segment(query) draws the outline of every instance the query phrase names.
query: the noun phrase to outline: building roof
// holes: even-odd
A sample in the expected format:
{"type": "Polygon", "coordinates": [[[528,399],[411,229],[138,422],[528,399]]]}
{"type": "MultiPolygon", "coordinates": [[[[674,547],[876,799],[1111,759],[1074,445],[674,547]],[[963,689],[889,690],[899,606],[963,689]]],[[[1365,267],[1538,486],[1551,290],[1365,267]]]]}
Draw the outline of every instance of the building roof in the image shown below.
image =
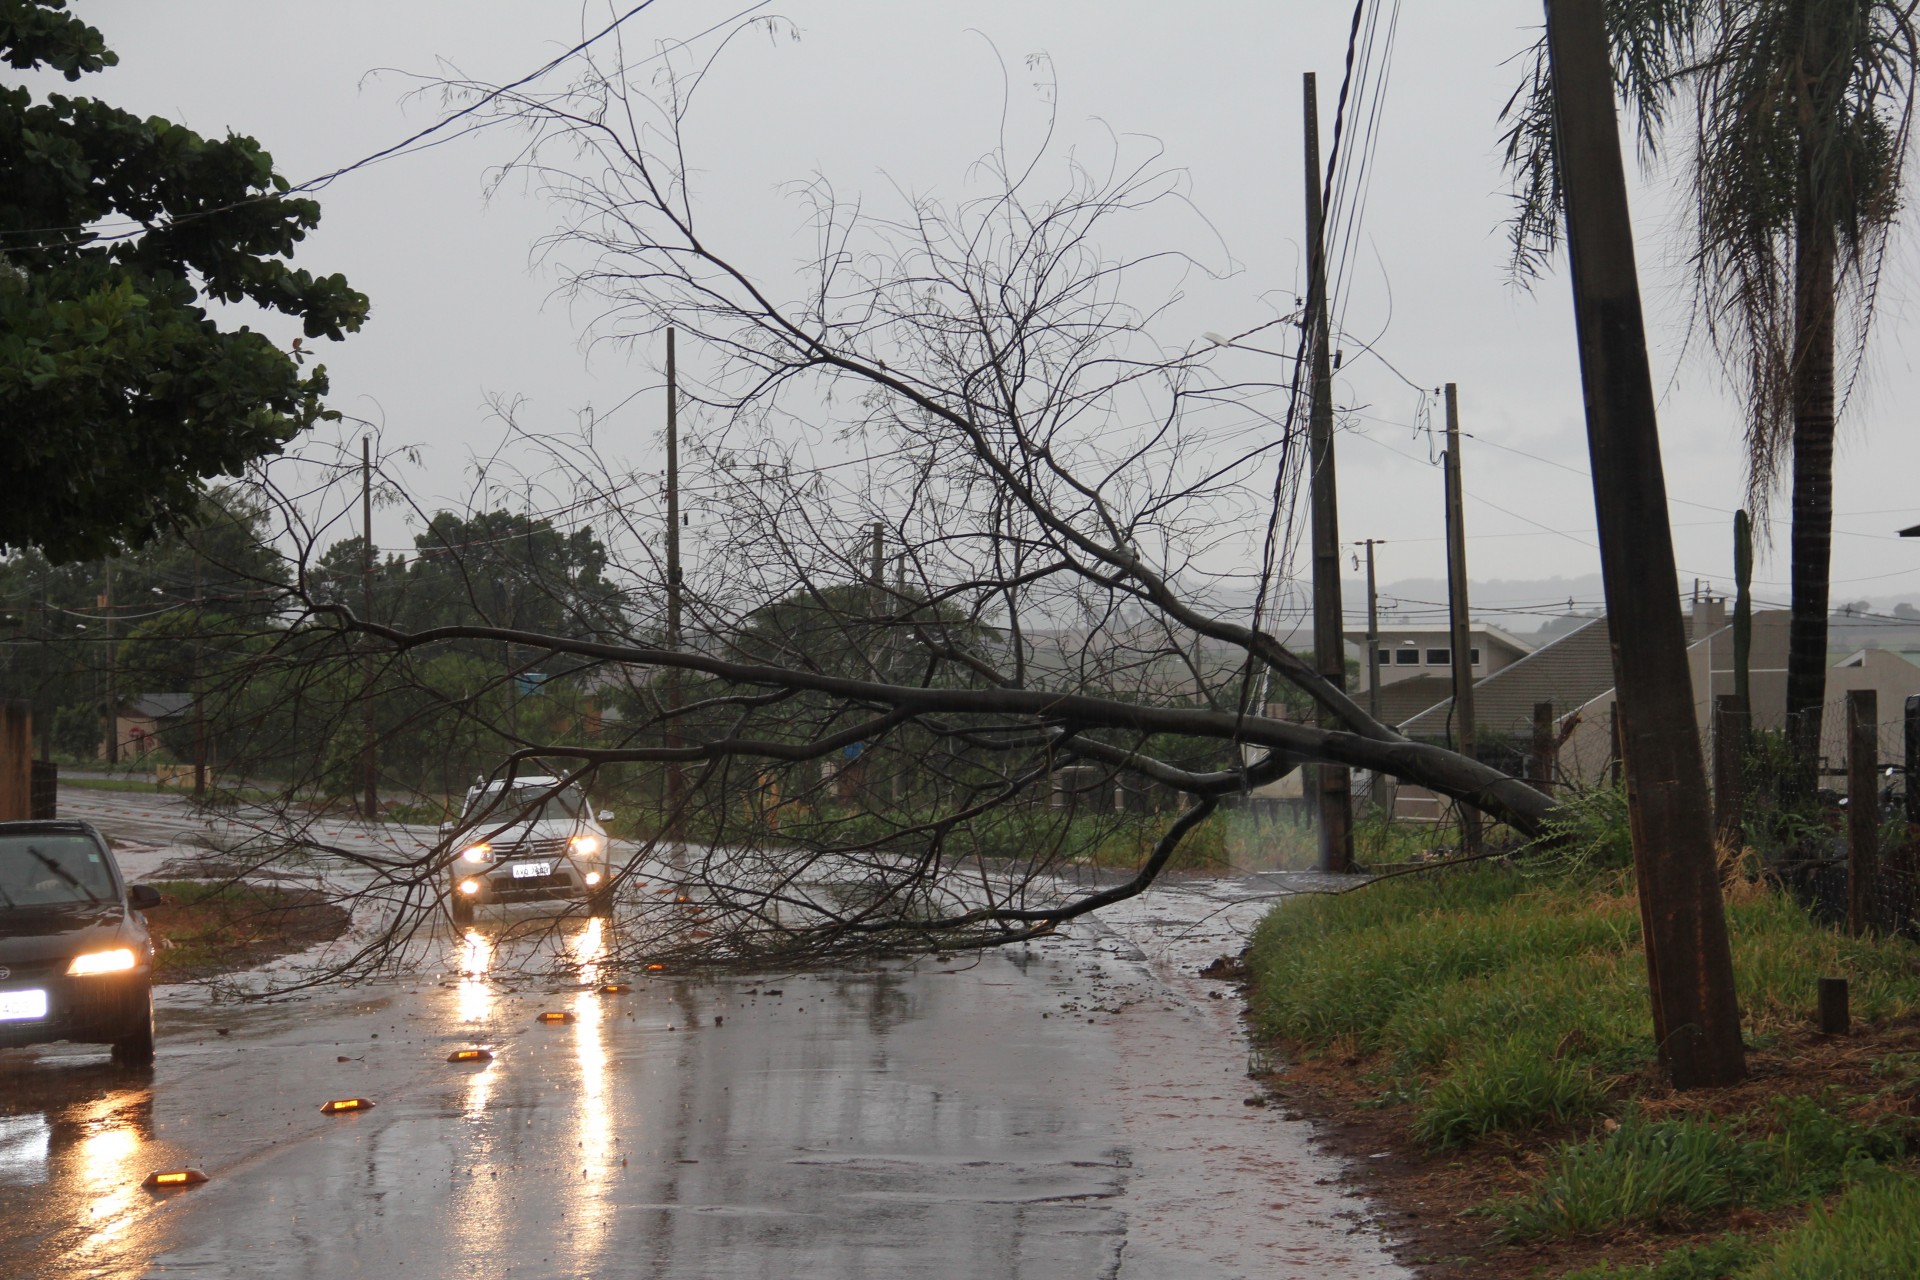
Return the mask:
{"type": "MultiPolygon", "coordinates": [[[[1531,724],[1534,704],[1551,700],[1557,717],[1584,705],[1613,687],[1614,676],[1608,627],[1604,618],[1594,619],[1474,684],[1475,724],[1500,732],[1515,732],[1531,724]]],[[[1398,724],[1401,732],[1413,737],[1438,739],[1447,735],[1452,701],[1450,696],[1398,724]]]]}
{"type": "MultiPolygon", "coordinates": [[[[1422,673],[1399,680],[1383,682],[1378,689],[1378,717],[1383,724],[1395,725],[1412,717],[1450,696],[1453,684],[1450,675],[1422,673]]],[[[1366,705],[1370,696],[1366,690],[1352,694],[1362,705],[1366,705]]]]}
{"type": "Polygon", "coordinates": [[[158,720],[172,719],[186,714],[193,704],[192,693],[149,693],[128,699],[124,704],[126,714],[158,720]]]}
{"type": "MultiPolygon", "coordinates": [[[[1486,642],[1503,646],[1517,654],[1533,652],[1534,644],[1492,625],[1476,622],[1470,626],[1470,635],[1484,638],[1486,642]]],[[[1450,639],[1451,629],[1445,626],[1405,626],[1383,621],[1378,628],[1378,634],[1383,638],[1391,636],[1429,636],[1444,643],[1450,639]]],[[[1366,630],[1349,628],[1345,637],[1350,643],[1364,645],[1367,635],[1366,630]]]]}

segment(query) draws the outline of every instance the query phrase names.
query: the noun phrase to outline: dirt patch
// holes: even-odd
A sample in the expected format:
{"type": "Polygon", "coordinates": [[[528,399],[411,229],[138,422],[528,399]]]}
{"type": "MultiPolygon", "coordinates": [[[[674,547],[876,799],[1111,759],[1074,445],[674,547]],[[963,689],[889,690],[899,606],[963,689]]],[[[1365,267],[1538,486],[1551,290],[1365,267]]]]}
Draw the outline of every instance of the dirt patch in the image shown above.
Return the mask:
{"type": "MultiPolygon", "coordinates": [[[[1686,1229],[1616,1228],[1604,1236],[1502,1244],[1482,1207],[1519,1192],[1541,1171],[1556,1144],[1589,1136],[1590,1127],[1493,1138],[1461,1151],[1430,1152],[1408,1136],[1418,1107],[1411,1100],[1382,1103],[1379,1088],[1364,1081],[1378,1063],[1338,1051],[1297,1056],[1285,1067],[1258,1077],[1276,1106],[1315,1123],[1318,1141],[1344,1159],[1350,1171],[1342,1180],[1373,1202],[1399,1259],[1427,1280],[1513,1280],[1556,1275],[1598,1263],[1646,1264],[1679,1245],[1704,1242],[1732,1229],[1760,1235],[1805,1218],[1802,1207],[1766,1212],[1738,1209],[1687,1224],[1686,1229]]],[[[1622,1082],[1617,1092],[1650,1116],[1709,1115],[1759,1122],[1775,1097],[1839,1092],[1859,1100],[1854,1110],[1863,1118],[1895,1110],[1920,1115],[1920,1097],[1913,1082],[1874,1073],[1873,1064],[1896,1054],[1920,1054],[1920,1021],[1909,1019],[1839,1038],[1809,1031],[1749,1055],[1750,1078],[1735,1087],[1679,1094],[1650,1075],[1622,1082]]],[[[1297,1046],[1275,1045],[1282,1058],[1300,1052],[1297,1046]]]]}
{"type": "Polygon", "coordinates": [[[160,984],[190,982],[248,969],[342,935],[349,923],[349,913],[317,890],[229,881],[178,880],[153,883],[162,895],[162,904],[143,912],[156,945],[155,981],[160,984]]]}

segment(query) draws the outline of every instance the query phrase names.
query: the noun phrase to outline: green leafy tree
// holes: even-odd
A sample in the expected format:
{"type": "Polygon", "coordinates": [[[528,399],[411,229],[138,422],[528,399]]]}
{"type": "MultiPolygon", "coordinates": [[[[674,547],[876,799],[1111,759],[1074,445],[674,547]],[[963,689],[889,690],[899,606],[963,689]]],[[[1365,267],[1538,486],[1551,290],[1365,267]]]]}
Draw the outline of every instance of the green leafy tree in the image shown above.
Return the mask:
{"type": "MultiPolygon", "coordinates": [[[[1920,68],[1920,32],[1906,0],[1608,0],[1606,10],[1616,78],[1650,154],[1663,143],[1672,106],[1691,101],[1682,167],[1692,193],[1692,254],[1698,312],[1745,402],[1750,502],[1759,512],[1791,468],[1791,611],[1786,704],[1801,790],[1811,793],[1825,691],[1833,502],[1833,445],[1839,410],[1836,373],[1843,342],[1854,370],[1864,349],[1891,228],[1900,207],[1913,113],[1912,84],[1920,68]]],[[[1524,275],[1535,271],[1558,239],[1560,196],[1544,50],[1530,78],[1508,105],[1507,157],[1519,205],[1512,227],[1515,266],[1524,275]]]]}
{"type": "Polygon", "coordinates": [[[90,758],[104,735],[107,692],[111,687],[123,698],[146,693],[188,691],[198,682],[219,687],[212,670],[237,646],[265,641],[283,625],[279,617],[288,576],[282,558],[267,544],[266,513],[249,490],[225,485],[199,497],[187,532],[166,535],[108,561],[51,562],[33,547],[0,558],[0,695],[31,701],[37,733],[61,739],[49,744],[67,754],[90,758]],[[81,722],[92,720],[93,745],[79,750],[81,722]],[[62,739],[56,717],[64,714],[68,731],[62,739]]]}
{"type": "MultiPolygon", "coordinates": [[[[0,548],[38,547],[54,561],[99,557],[191,524],[210,477],[235,475],[328,412],[324,366],[303,373],[299,340],[291,354],[252,328],[223,329],[208,314],[207,303],[248,303],[301,320],[305,337],[341,338],[362,325],[369,303],[338,274],[319,278],[284,261],[320,218],[317,203],[294,195],[257,141],[237,134],[213,141],[160,117],[141,118],[95,99],[0,87],[0,419],[8,424],[8,448],[0,461],[0,548]]],[[[65,11],[65,0],[0,0],[0,57],[18,70],[52,69],[70,81],[118,62],[100,32],[65,11]]]]}

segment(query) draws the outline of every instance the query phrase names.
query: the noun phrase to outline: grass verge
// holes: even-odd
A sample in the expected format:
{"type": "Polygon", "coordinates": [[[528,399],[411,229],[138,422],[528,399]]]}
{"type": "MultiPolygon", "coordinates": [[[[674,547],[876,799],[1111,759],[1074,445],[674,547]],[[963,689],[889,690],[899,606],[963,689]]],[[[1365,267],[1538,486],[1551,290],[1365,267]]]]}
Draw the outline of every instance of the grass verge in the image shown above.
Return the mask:
{"type": "Polygon", "coordinates": [[[348,924],[348,913],[315,890],[282,888],[239,881],[165,881],[152,884],[162,894],[162,904],[144,912],[156,945],[155,980],[161,984],[199,980],[246,969],[340,936],[348,924]]]}
{"type": "MultiPolygon", "coordinates": [[[[1447,1247],[1491,1248],[1515,1259],[1510,1273],[1479,1252],[1463,1275],[1562,1275],[1541,1257],[1587,1266],[1611,1257],[1628,1274],[1682,1280],[1781,1265],[1791,1239],[1844,1210],[1861,1189],[1910,1166],[1920,1105],[1920,951],[1903,942],[1846,937],[1815,922],[1786,897],[1756,885],[1733,892],[1728,918],[1754,1076],[1736,1089],[1676,1096],[1656,1074],[1636,901],[1624,877],[1611,874],[1545,878],[1503,866],[1384,882],[1350,894],[1291,901],[1270,913],[1248,952],[1253,1028],[1294,1065],[1274,1081],[1275,1093],[1298,1108],[1357,1127],[1354,1149],[1394,1145],[1427,1215],[1436,1182],[1453,1184],[1457,1211],[1447,1247]],[[1812,1030],[1817,977],[1849,977],[1859,1035],[1831,1040],[1812,1030]]],[[[1794,1270],[1752,1270],[1752,1275],[1802,1275],[1794,1270]]]]}

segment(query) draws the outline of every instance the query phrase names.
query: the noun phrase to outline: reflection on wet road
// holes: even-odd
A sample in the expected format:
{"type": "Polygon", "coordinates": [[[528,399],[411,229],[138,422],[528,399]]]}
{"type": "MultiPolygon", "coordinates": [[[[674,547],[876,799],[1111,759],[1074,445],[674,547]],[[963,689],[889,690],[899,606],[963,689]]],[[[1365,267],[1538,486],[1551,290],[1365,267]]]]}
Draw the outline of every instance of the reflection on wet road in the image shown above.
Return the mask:
{"type": "Polygon", "coordinates": [[[688,979],[603,972],[609,941],[598,921],[551,929],[474,930],[446,939],[443,973],[411,984],[325,993],[287,1004],[174,1012],[152,1073],[127,1075],[80,1048],[0,1054],[0,1275],[283,1277],[1175,1277],[1398,1276],[1356,1205],[1317,1182],[1333,1171],[1307,1152],[1302,1127],[1243,1106],[1245,1055],[1227,1006],[1103,929],[1028,950],[827,974],[688,979]],[[207,1168],[211,1183],[167,1198],[138,1189],[147,1171],[184,1164],[207,1168]],[[355,1095],[379,1103],[365,1114],[320,1116],[321,1101],[355,1095]],[[493,1049],[492,1061],[450,1065],[447,1054],[467,1044],[493,1049]],[[598,989],[615,976],[633,983],[625,994],[598,989]]]}

